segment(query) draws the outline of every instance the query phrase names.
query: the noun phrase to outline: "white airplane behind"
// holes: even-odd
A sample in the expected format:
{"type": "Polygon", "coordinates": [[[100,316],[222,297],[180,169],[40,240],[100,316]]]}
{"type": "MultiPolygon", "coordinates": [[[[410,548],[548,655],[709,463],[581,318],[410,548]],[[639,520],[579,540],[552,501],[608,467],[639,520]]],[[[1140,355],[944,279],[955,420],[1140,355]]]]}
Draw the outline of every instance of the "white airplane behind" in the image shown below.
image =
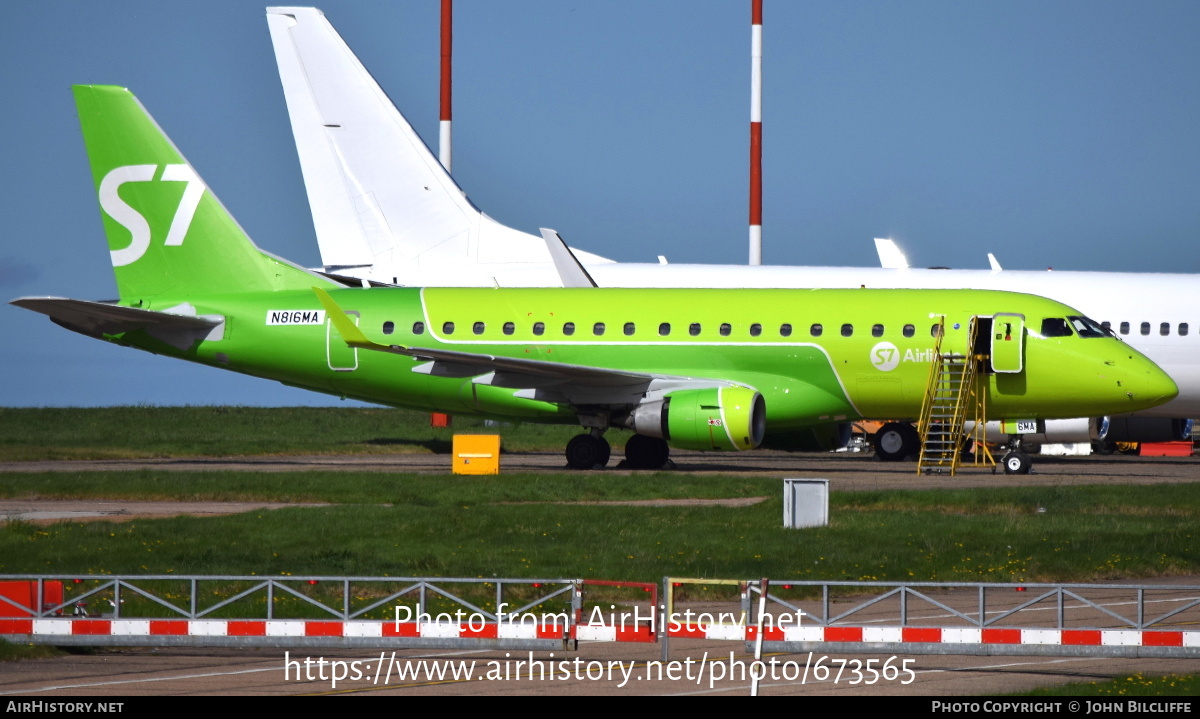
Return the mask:
{"type": "MultiPolygon", "coordinates": [[[[276,7],[266,11],[326,272],[378,283],[460,286],[553,286],[570,283],[551,260],[552,230],[542,239],[497,223],[473,205],[321,13],[316,8],[276,7]]],[[[1191,425],[1182,418],[1200,417],[1200,315],[1200,276],[1179,274],[1004,270],[990,255],[991,270],[913,269],[893,242],[876,240],[885,268],[721,265],[617,262],[576,250],[588,279],[603,287],[920,288],[974,288],[1016,291],[1046,296],[1084,310],[1161,366],[1179,384],[1179,397],[1136,418],[1116,421],[1110,439],[1149,441],[1181,438],[1191,425]]],[[[1038,317],[1029,331],[1038,331],[1038,317]]]]}
{"type": "MultiPolygon", "coordinates": [[[[268,20],[325,271],[389,284],[466,285],[516,284],[507,277],[510,270],[536,277],[555,274],[543,239],[500,224],[474,206],[321,13],[316,8],[267,8],[268,20]],[[494,264],[497,274],[487,273],[494,264]]],[[[576,250],[575,255],[588,264],[612,262],[602,257],[576,250]]]]}

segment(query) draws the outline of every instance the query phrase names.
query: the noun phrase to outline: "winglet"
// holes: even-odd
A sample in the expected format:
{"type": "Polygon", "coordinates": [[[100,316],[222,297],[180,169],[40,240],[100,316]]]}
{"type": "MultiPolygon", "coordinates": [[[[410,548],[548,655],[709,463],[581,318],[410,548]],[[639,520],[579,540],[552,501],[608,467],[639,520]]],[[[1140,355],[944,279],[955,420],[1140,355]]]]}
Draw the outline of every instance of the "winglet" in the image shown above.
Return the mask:
{"type": "Polygon", "coordinates": [[[996,258],[993,253],[986,253],[989,261],[990,269],[994,272],[1002,271],[1002,267],[996,258]]]}
{"type": "Polygon", "coordinates": [[[563,287],[598,287],[596,283],[577,258],[555,230],[547,228],[539,228],[560,278],[563,287]]]}
{"type": "Polygon", "coordinates": [[[909,266],[906,256],[891,238],[875,238],[874,240],[882,268],[887,269],[907,269],[909,266]]]}
{"type": "Polygon", "coordinates": [[[360,329],[324,289],[313,286],[313,290],[324,307],[330,320],[341,337],[348,346],[374,350],[391,351],[391,347],[371,342],[360,329]]]}

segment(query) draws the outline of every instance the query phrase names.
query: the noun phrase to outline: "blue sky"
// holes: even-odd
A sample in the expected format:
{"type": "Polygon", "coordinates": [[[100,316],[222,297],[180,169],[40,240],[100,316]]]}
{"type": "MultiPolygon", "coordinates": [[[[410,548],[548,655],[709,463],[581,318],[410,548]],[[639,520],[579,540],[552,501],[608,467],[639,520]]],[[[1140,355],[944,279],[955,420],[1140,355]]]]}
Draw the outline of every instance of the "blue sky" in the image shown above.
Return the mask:
{"type": "MultiPolygon", "coordinates": [[[[769,264],[873,265],[873,236],[893,236],[916,264],[984,268],[989,250],[1008,268],[1200,272],[1200,5],[1194,2],[766,2],[764,41],[764,259],[769,264]]],[[[506,224],[529,231],[555,226],[573,245],[624,261],[746,262],[750,2],[458,2],[455,9],[455,176],[477,205],[506,224]]],[[[0,297],[59,295],[90,299],[114,298],[115,287],[69,87],[80,82],[130,86],[260,247],[309,266],[319,260],[262,5],[241,0],[182,3],[110,2],[13,3],[0,27],[0,69],[6,98],[0,118],[0,189],[7,233],[0,241],[0,297]]],[[[60,329],[41,316],[0,305],[0,406],[142,403],[336,404],[339,400],[107,345],[60,329]]],[[[370,2],[322,2],[325,14],[435,150],[437,134],[438,1],[370,2]]]]}

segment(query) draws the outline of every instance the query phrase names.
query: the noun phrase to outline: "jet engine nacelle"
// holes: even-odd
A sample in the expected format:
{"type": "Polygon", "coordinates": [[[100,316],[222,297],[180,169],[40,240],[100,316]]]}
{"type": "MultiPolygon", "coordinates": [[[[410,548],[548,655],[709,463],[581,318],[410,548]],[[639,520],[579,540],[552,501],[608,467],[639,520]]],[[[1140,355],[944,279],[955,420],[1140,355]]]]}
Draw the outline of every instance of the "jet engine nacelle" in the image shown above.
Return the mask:
{"type": "Polygon", "coordinates": [[[1191,439],[1193,421],[1189,419],[1181,419],[1146,417],[1134,417],[1123,416],[1111,418],[1110,428],[1106,439],[1110,442],[1155,442],[1186,441],[1191,439]]]}
{"type": "Polygon", "coordinates": [[[717,387],[670,392],[665,398],[640,405],[633,410],[624,424],[638,434],[661,438],[678,448],[705,450],[747,450],[757,448],[762,442],[765,431],[765,402],[761,394],[755,390],[743,387],[717,387]]]}

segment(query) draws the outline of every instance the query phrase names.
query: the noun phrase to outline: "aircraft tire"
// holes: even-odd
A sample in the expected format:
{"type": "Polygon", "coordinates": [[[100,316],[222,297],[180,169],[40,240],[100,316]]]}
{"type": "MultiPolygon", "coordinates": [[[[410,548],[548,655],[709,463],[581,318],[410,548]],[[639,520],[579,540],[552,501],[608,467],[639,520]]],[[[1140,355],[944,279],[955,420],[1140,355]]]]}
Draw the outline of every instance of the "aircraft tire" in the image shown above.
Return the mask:
{"type": "Polygon", "coordinates": [[[873,445],[877,457],[884,461],[902,461],[918,453],[920,444],[919,436],[912,425],[900,422],[889,422],[882,427],[874,434],[873,445]]]}
{"type": "Polygon", "coordinates": [[[1004,468],[1005,474],[1029,474],[1032,464],[1030,457],[1026,453],[1018,451],[1014,451],[1006,454],[1002,461],[1004,468]]]}
{"type": "Polygon", "coordinates": [[[611,452],[611,448],[607,441],[601,437],[597,437],[590,434],[581,434],[572,438],[567,445],[565,453],[568,465],[571,469],[583,470],[602,469],[608,462],[611,452]]]}
{"type": "Polygon", "coordinates": [[[626,465],[633,469],[660,469],[665,465],[669,457],[670,449],[667,443],[662,439],[635,434],[627,442],[625,446],[626,465]]]}

